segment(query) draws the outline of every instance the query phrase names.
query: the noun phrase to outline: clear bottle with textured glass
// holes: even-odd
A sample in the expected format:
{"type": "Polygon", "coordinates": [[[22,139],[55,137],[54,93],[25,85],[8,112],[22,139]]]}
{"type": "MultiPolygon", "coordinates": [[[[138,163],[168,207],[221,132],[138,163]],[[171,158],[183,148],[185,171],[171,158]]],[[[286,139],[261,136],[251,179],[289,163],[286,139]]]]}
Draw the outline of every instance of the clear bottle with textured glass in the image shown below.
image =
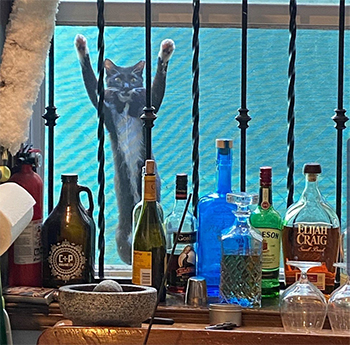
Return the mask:
{"type": "Polygon", "coordinates": [[[235,212],[236,219],[232,227],[224,230],[221,238],[222,252],[221,267],[220,294],[223,302],[227,303],[238,304],[246,308],[259,308],[261,305],[261,290],[262,268],[262,237],[259,231],[251,226],[249,218],[251,214],[251,206],[258,204],[258,195],[245,193],[229,193],[227,196],[227,202],[236,205],[235,212]]]}
{"type": "Polygon", "coordinates": [[[161,301],[165,301],[165,287],[161,284],[165,273],[166,261],[166,243],[165,232],[163,224],[157,208],[156,199],[156,185],[155,164],[154,160],[146,160],[145,168],[144,183],[143,202],[142,207],[135,231],[133,242],[132,269],[132,283],[139,285],[154,286],[161,294],[161,301]]]}
{"type": "MultiPolygon", "coordinates": [[[[181,231],[172,260],[169,264],[169,268],[167,280],[167,288],[169,293],[185,293],[188,279],[192,276],[196,275],[196,264],[197,224],[196,219],[191,212],[187,209],[181,231]]],[[[187,187],[188,179],[187,174],[177,174],[176,178],[175,201],[172,212],[166,217],[164,223],[167,236],[167,252],[168,260],[172,251],[186,203],[187,197],[187,187]]]]}
{"type": "Polygon", "coordinates": [[[219,297],[221,250],[220,238],[222,230],[232,225],[236,217],[232,212],[235,206],[226,202],[226,194],[231,192],[232,160],[232,140],[222,139],[216,139],[217,157],[216,163],[217,177],[217,187],[215,192],[202,197],[198,203],[198,238],[197,261],[197,274],[205,278],[209,297],[219,297]]]}
{"type": "Polygon", "coordinates": [[[325,293],[330,293],[334,290],[336,269],[333,265],[337,260],[339,252],[340,238],[339,220],[335,212],[325,201],[319,190],[317,181],[318,176],[321,172],[321,166],[317,163],[305,164],[303,170],[306,180],[305,188],[299,200],[288,208],[285,216],[282,240],[284,259],[286,285],[289,286],[297,280],[300,274],[299,270],[287,264],[287,260],[298,261],[308,261],[321,262],[323,266],[311,268],[308,272],[308,276],[309,280],[325,293]]]}
{"type": "Polygon", "coordinates": [[[250,217],[250,221],[252,226],[260,231],[263,238],[262,265],[262,297],[274,297],[279,295],[280,285],[279,281],[281,240],[283,221],[279,213],[274,208],[272,204],[272,167],[260,167],[260,180],[259,203],[257,207],[250,217]]]}

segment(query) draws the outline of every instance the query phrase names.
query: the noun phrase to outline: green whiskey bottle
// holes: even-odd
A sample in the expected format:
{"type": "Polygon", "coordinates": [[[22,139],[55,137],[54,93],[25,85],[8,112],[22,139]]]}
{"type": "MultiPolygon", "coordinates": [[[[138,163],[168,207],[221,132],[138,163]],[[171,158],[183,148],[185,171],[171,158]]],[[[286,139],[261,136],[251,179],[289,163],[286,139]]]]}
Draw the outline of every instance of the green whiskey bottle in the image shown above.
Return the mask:
{"type": "Polygon", "coordinates": [[[283,222],[281,216],[272,206],[272,167],[260,167],[260,180],[259,203],[255,211],[251,214],[250,219],[252,226],[259,230],[263,238],[262,267],[262,298],[279,296],[279,290],[280,286],[279,281],[280,255],[280,247],[283,222]]]}

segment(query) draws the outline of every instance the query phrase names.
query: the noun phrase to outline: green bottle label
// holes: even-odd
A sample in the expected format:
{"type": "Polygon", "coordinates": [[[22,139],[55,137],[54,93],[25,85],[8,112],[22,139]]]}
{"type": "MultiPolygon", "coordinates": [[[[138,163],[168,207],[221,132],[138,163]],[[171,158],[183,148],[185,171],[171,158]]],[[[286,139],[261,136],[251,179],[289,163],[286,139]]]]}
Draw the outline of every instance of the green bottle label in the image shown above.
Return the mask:
{"type": "Polygon", "coordinates": [[[259,228],[260,231],[263,238],[263,246],[262,265],[262,269],[275,269],[279,267],[280,263],[280,238],[281,232],[279,229],[267,228],[259,228]]]}

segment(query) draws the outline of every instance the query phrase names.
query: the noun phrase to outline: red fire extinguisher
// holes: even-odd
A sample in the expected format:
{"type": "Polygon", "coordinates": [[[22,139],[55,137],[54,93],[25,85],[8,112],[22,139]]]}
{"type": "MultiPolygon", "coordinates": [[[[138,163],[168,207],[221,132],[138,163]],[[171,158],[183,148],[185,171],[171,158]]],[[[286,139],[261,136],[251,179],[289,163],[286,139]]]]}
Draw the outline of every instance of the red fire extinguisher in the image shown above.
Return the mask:
{"type": "Polygon", "coordinates": [[[41,229],[43,218],[43,182],[40,176],[34,170],[39,164],[41,158],[40,151],[36,149],[32,149],[31,146],[26,146],[19,154],[17,170],[13,174],[8,182],[14,182],[18,184],[28,191],[32,195],[36,202],[34,209],[32,220],[26,228],[9,249],[9,286],[42,286],[42,275],[41,271],[42,257],[41,234],[41,229]]]}

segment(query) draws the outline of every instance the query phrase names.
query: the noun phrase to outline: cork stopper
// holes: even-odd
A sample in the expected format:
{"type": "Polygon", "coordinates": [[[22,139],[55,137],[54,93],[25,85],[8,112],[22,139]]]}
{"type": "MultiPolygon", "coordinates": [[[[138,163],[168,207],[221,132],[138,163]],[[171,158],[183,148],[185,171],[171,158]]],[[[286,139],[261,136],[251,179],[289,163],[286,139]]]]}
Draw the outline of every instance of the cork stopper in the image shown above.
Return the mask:
{"type": "Polygon", "coordinates": [[[233,141],[230,139],[216,139],[216,148],[230,148],[230,150],[233,146],[233,141]]]}
{"type": "Polygon", "coordinates": [[[264,167],[260,167],[260,185],[263,186],[271,186],[272,176],[272,167],[266,166],[264,167]]]}
{"type": "Polygon", "coordinates": [[[187,197],[187,188],[188,178],[187,174],[177,174],[176,177],[176,192],[175,190],[176,195],[176,199],[186,199],[187,197]]]}
{"type": "Polygon", "coordinates": [[[145,173],[146,175],[150,175],[155,174],[155,161],[153,160],[146,160],[145,165],[145,173]]]}

